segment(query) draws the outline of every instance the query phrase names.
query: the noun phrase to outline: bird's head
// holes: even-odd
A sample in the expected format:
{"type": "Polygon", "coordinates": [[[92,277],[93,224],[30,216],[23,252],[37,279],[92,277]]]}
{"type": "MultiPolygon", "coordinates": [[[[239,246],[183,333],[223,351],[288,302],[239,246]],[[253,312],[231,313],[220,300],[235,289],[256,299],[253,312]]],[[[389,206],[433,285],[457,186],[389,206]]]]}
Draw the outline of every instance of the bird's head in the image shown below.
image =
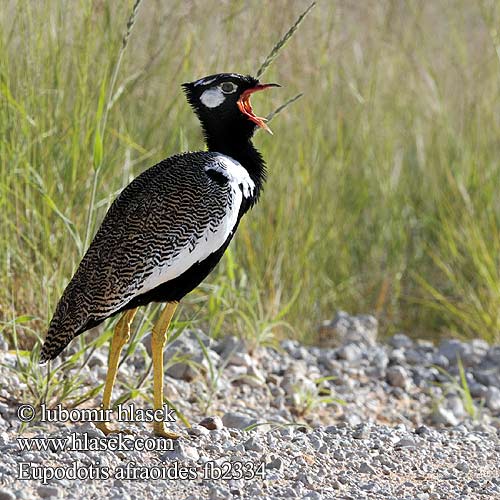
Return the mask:
{"type": "Polygon", "coordinates": [[[247,138],[251,137],[257,126],[271,132],[264,119],[255,115],[250,104],[250,96],[254,93],[270,87],[280,87],[276,83],[262,84],[255,78],[233,73],[222,73],[208,76],[190,83],[184,83],[182,86],[186,94],[188,101],[196,113],[200,120],[206,136],[225,134],[237,135],[247,138]]]}

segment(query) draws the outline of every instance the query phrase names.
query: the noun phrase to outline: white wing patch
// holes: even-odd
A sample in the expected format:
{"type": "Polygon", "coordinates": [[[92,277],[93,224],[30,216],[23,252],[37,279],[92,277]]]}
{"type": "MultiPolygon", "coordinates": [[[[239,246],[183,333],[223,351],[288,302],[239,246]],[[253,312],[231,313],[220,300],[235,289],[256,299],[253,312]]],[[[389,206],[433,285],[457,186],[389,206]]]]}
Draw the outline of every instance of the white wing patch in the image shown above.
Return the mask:
{"type": "Polygon", "coordinates": [[[201,95],[200,100],[206,107],[210,108],[214,108],[218,106],[224,102],[225,98],[224,94],[222,92],[219,88],[215,87],[204,91],[201,95]]]}
{"type": "Polygon", "coordinates": [[[135,292],[135,296],[145,293],[164,283],[176,278],[185,272],[195,264],[204,260],[221,248],[233,231],[237,222],[242,200],[252,194],[255,186],[248,173],[240,163],[227,156],[220,154],[214,158],[205,170],[213,169],[225,175],[229,180],[230,188],[232,192],[231,205],[227,207],[224,217],[207,225],[201,236],[196,240],[187,241],[184,247],[180,249],[166,262],[161,266],[156,268],[151,275],[146,278],[139,289],[135,292]]]}
{"type": "Polygon", "coordinates": [[[219,154],[213,163],[211,163],[205,167],[205,170],[213,170],[218,172],[225,176],[231,183],[241,187],[244,197],[247,198],[253,195],[255,187],[255,185],[247,171],[239,162],[228,156],[221,154],[219,154]]]}

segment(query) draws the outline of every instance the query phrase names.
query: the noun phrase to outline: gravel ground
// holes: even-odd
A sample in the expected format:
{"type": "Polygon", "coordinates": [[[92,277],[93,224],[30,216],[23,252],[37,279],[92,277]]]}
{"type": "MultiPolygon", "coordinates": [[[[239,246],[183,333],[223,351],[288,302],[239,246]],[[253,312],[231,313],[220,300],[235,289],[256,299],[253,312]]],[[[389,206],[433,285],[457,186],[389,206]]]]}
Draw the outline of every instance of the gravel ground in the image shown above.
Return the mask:
{"type": "MultiPolygon", "coordinates": [[[[0,500],[43,498],[83,498],[138,499],[156,497],[171,499],[281,498],[398,499],[455,499],[500,498],[500,346],[489,346],[478,339],[468,343],[446,339],[436,346],[426,341],[413,341],[402,333],[383,342],[377,340],[377,321],[371,316],[351,316],[342,312],[320,327],[323,347],[307,347],[292,341],[283,341],[279,349],[259,348],[250,353],[242,342],[232,336],[216,342],[199,332],[186,332],[167,349],[167,395],[193,425],[188,431],[179,419],[167,426],[183,435],[178,442],[152,439],[150,423],[128,426],[135,434],[121,435],[129,449],[113,450],[118,435],[106,438],[92,423],[46,423],[29,426],[21,437],[50,439],[50,448],[44,451],[20,449],[17,405],[13,403],[25,389],[11,369],[17,361],[0,338],[0,467],[0,500]],[[56,448],[61,443],[84,438],[108,449],[79,451],[56,448]],[[174,363],[176,353],[199,361],[200,369],[186,362],[174,363]],[[463,364],[470,400],[460,380],[458,360],[463,364]],[[162,450],[146,451],[138,449],[146,442],[162,446],[162,450]],[[209,365],[196,338],[201,340],[214,368],[203,372],[209,365]]],[[[133,379],[148,368],[148,338],[143,345],[120,369],[119,380],[133,379]]],[[[82,373],[90,387],[105,379],[107,350],[98,350],[82,373]]],[[[148,407],[145,401],[135,400],[136,408],[148,407]]],[[[120,386],[113,396],[120,397],[120,386]]]]}

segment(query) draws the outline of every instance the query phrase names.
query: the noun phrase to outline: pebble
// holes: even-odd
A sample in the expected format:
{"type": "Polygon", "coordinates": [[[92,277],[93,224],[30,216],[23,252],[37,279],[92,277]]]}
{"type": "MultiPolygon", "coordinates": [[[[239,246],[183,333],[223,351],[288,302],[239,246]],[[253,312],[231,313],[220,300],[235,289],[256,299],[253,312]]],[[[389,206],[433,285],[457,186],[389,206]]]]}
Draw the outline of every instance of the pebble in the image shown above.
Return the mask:
{"type": "Polygon", "coordinates": [[[353,438],[356,439],[368,439],[370,436],[370,428],[363,424],[359,424],[353,433],[353,438]]]}
{"type": "Polygon", "coordinates": [[[343,311],[338,311],[337,314],[330,324],[322,326],[325,330],[331,330],[330,337],[338,345],[344,345],[352,342],[356,342],[371,346],[375,345],[378,331],[378,323],[375,317],[367,315],[351,316],[347,313],[343,311]]]}
{"type": "Polygon", "coordinates": [[[409,349],[413,347],[413,342],[408,336],[403,333],[398,333],[389,339],[389,344],[393,347],[397,349],[402,349],[400,348],[409,349]]]}
{"type": "Polygon", "coordinates": [[[460,471],[465,473],[469,472],[470,468],[468,463],[464,461],[461,461],[456,464],[455,468],[460,471]]]}
{"type": "Polygon", "coordinates": [[[190,435],[200,437],[198,436],[209,435],[210,433],[209,429],[201,425],[202,424],[198,425],[195,424],[187,429],[187,433],[190,435]]]}
{"type": "Polygon", "coordinates": [[[494,386],[489,386],[486,392],[486,404],[489,409],[494,413],[500,412],[500,389],[494,386]]]}
{"type": "Polygon", "coordinates": [[[396,449],[401,448],[414,448],[418,446],[417,442],[413,439],[409,437],[407,438],[403,438],[398,441],[394,446],[396,449]]]}
{"type": "Polygon", "coordinates": [[[10,490],[6,489],[0,489],[0,500],[15,500],[16,497],[15,496],[10,490]]]}
{"type": "Polygon", "coordinates": [[[449,410],[441,405],[439,405],[432,414],[432,422],[435,424],[442,425],[455,426],[459,424],[459,420],[453,413],[451,410],[449,410]]]}
{"type": "Polygon", "coordinates": [[[175,440],[174,443],[174,451],[168,451],[159,458],[163,461],[174,461],[178,460],[182,461],[186,460],[191,461],[197,461],[200,457],[197,447],[187,445],[182,440],[175,440]]]}
{"type": "Polygon", "coordinates": [[[323,496],[319,493],[315,491],[312,491],[302,498],[312,500],[322,500],[323,498],[323,496]]]}
{"type": "Polygon", "coordinates": [[[42,485],[37,488],[38,495],[42,498],[51,498],[55,497],[56,498],[60,496],[60,490],[56,487],[48,485],[42,485]]]}
{"type": "Polygon", "coordinates": [[[394,387],[399,387],[405,390],[409,385],[410,381],[409,380],[409,376],[407,371],[403,366],[395,365],[397,366],[392,366],[387,369],[387,375],[386,373],[387,380],[390,385],[394,387]]]}
{"type": "Polygon", "coordinates": [[[275,456],[266,464],[266,469],[276,469],[279,471],[283,470],[284,464],[282,458],[275,456]]]}
{"type": "Polygon", "coordinates": [[[375,474],[375,470],[369,464],[365,462],[362,462],[359,466],[358,468],[358,472],[362,473],[375,474]]]}
{"type": "Polygon", "coordinates": [[[341,347],[337,350],[337,357],[340,359],[345,360],[349,362],[359,361],[362,357],[362,350],[358,345],[354,344],[348,344],[341,347]]]}
{"type": "Polygon", "coordinates": [[[457,362],[457,358],[460,358],[464,365],[468,365],[472,351],[472,347],[456,339],[445,339],[440,343],[438,353],[442,355],[448,359],[449,363],[455,365],[457,362]]]}
{"type": "Polygon", "coordinates": [[[264,448],[261,442],[256,439],[255,437],[252,437],[245,441],[244,446],[245,450],[250,451],[261,452],[265,449],[264,448]]]}
{"type": "Polygon", "coordinates": [[[239,413],[229,412],[223,415],[222,421],[224,426],[226,427],[240,429],[244,429],[255,423],[257,420],[247,416],[239,413]]]}
{"type": "Polygon", "coordinates": [[[215,416],[211,417],[206,417],[199,422],[199,425],[209,430],[211,430],[222,429],[224,425],[220,417],[218,416],[215,416]]]}
{"type": "Polygon", "coordinates": [[[211,500],[226,500],[231,497],[230,491],[226,488],[222,487],[223,486],[214,485],[209,488],[208,497],[211,500]]]}

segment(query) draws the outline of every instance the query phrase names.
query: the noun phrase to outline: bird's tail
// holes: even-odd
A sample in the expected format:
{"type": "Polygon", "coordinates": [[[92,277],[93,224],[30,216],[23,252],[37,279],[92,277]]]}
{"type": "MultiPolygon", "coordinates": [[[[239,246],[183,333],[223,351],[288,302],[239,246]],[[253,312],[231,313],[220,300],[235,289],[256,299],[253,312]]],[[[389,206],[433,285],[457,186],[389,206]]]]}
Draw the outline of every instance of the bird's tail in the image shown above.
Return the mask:
{"type": "Polygon", "coordinates": [[[57,357],[71,341],[76,335],[82,324],[82,319],[78,313],[72,306],[71,294],[67,288],[57,306],[53,317],[50,323],[47,334],[42,347],[40,355],[40,363],[43,364],[57,357]]]}
{"type": "Polygon", "coordinates": [[[49,328],[40,353],[40,364],[44,364],[49,361],[55,359],[65,348],[71,341],[74,338],[75,334],[73,330],[57,329],[50,327],[49,328]]]}
{"type": "Polygon", "coordinates": [[[64,349],[74,337],[74,332],[63,332],[63,335],[61,337],[57,336],[49,329],[47,336],[43,344],[40,354],[40,364],[44,364],[51,360],[55,359],[64,349]]]}

